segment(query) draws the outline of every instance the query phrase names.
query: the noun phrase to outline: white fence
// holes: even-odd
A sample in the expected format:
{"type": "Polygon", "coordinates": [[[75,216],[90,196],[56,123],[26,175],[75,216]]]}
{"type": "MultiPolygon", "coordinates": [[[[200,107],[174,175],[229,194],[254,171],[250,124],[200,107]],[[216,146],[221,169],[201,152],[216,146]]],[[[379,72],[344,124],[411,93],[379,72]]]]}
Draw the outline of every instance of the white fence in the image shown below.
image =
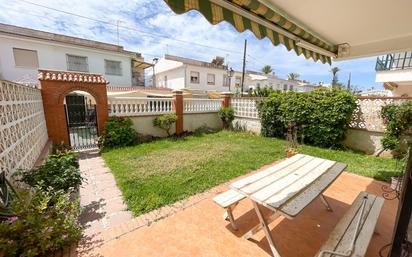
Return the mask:
{"type": "Polygon", "coordinates": [[[411,101],[412,98],[408,97],[358,97],[356,101],[357,105],[353,113],[351,122],[349,126],[354,129],[359,129],[376,132],[383,132],[385,129],[385,125],[380,115],[382,107],[393,103],[400,104],[406,101],[411,101]]]}
{"type": "Polygon", "coordinates": [[[41,93],[39,89],[18,84],[7,81],[0,81],[0,171],[6,171],[7,176],[17,169],[28,169],[32,168],[48,140],[48,134],[44,114],[41,93]]]}
{"type": "Polygon", "coordinates": [[[236,118],[237,117],[247,118],[258,119],[259,117],[257,106],[258,102],[262,100],[262,98],[231,98],[231,106],[234,110],[236,118]]]}
{"type": "Polygon", "coordinates": [[[217,112],[220,108],[223,102],[219,99],[199,99],[193,98],[191,99],[184,99],[183,102],[183,112],[186,113],[193,113],[212,112],[217,112]]]}
{"type": "Polygon", "coordinates": [[[128,116],[151,115],[158,115],[162,114],[173,113],[173,98],[145,98],[131,97],[129,98],[125,97],[119,98],[109,98],[109,116],[128,116]]]}

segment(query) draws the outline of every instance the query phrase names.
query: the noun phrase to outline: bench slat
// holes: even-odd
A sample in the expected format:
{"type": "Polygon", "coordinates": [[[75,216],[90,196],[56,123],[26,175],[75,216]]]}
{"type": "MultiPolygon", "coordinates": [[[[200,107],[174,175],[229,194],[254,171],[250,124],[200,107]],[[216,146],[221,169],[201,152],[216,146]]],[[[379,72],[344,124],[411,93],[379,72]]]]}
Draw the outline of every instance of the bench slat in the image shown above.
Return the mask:
{"type": "MultiPolygon", "coordinates": [[[[352,240],[355,235],[355,231],[361,210],[362,200],[364,196],[368,196],[368,200],[366,201],[365,208],[362,218],[361,223],[360,231],[355,243],[355,249],[351,256],[364,256],[365,253],[371,239],[381,209],[383,204],[383,199],[374,195],[368,194],[365,192],[361,192],[351,206],[344,216],[338,223],[328,239],[319,252],[325,250],[340,252],[348,251],[352,240]]],[[[331,257],[336,255],[325,254],[321,257],[331,257]]]]}
{"type": "Polygon", "coordinates": [[[220,194],[213,198],[213,201],[217,204],[223,208],[226,208],[235,203],[246,197],[235,190],[233,189],[229,189],[229,190],[225,192],[220,194]]]}

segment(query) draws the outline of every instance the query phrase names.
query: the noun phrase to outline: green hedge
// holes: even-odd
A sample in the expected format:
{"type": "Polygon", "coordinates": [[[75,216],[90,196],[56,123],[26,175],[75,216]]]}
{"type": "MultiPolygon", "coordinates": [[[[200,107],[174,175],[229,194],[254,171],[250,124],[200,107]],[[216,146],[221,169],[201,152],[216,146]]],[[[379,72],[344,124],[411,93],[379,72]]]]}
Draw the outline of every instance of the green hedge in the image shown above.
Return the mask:
{"type": "Polygon", "coordinates": [[[260,102],[258,106],[259,113],[262,125],[261,135],[271,137],[284,137],[286,131],[287,123],[291,121],[295,122],[297,126],[303,127],[303,135],[306,143],[318,146],[327,147],[334,147],[339,146],[345,135],[352,113],[356,106],[355,97],[345,91],[334,89],[321,89],[310,92],[300,93],[291,91],[286,93],[278,92],[273,93],[266,99],[260,102]]]}

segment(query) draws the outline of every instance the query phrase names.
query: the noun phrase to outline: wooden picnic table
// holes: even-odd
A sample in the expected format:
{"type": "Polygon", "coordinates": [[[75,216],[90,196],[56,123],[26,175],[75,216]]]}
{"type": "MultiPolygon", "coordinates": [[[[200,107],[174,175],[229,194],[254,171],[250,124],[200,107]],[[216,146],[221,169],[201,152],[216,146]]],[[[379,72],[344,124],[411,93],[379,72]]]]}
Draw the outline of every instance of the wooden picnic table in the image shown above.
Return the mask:
{"type": "Polygon", "coordinates": [[[347,165],[333,161],[302,154],[298,154],[294,156],[249,176],[232,183],[231,187],[251,200],[260,222],[257,226],[244,235],[248,239],[260,230],[263,229],[274,257],[281,257],[275,246],[268,224],[280,215],[292,219],[298,215],[307,206],[315,199],[319,196],[329,211],[332,210],[330,206],[322,194],[336,179],[343,171],[347,165]],[[263,217],[261,209],[263,206],[271,210],[272,214],[268,217],[263,217]]]}

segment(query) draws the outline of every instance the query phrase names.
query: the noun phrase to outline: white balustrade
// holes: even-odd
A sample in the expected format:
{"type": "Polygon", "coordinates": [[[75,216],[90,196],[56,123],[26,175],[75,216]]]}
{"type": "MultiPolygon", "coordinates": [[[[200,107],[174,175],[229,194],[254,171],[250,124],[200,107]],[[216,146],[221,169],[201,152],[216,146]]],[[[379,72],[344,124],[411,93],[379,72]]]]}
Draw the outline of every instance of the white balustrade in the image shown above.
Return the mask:
{"type": "Polygon", "coordinates": [[[41,93],[39,89],[7,81],[0,81],[0,171],[5,171],[8,177],[14,171],[18,169],[31,169],[35,163],[44,147],[48,139],[48,135],[43,108],[41,93]]]}
{"type": "Polygon", "coordinates": [[[153,98],[131,97],[116,97],[114,98],[109,98],[109,116],[128,116],[151,115],[155,115],[162,114],[173,113],[173,98],[153,98]]]}
{"type": "Polygon", "coordinates": [[[218,99],[199,99],[195,98],[187,99],[187,98],[183,100],[183,112],[186,113],[197,113],[214,112],[218,112],[222,104],[222,100],[218,99]]]}
{"type": "Polygon", "coordinates": [[[236,118],[237,117],[249,118],[258,119],[259,117],[257,106],[257,103],[263,99],[261,98],[231,98],[231,106],[234,110],[236,118]]]}

